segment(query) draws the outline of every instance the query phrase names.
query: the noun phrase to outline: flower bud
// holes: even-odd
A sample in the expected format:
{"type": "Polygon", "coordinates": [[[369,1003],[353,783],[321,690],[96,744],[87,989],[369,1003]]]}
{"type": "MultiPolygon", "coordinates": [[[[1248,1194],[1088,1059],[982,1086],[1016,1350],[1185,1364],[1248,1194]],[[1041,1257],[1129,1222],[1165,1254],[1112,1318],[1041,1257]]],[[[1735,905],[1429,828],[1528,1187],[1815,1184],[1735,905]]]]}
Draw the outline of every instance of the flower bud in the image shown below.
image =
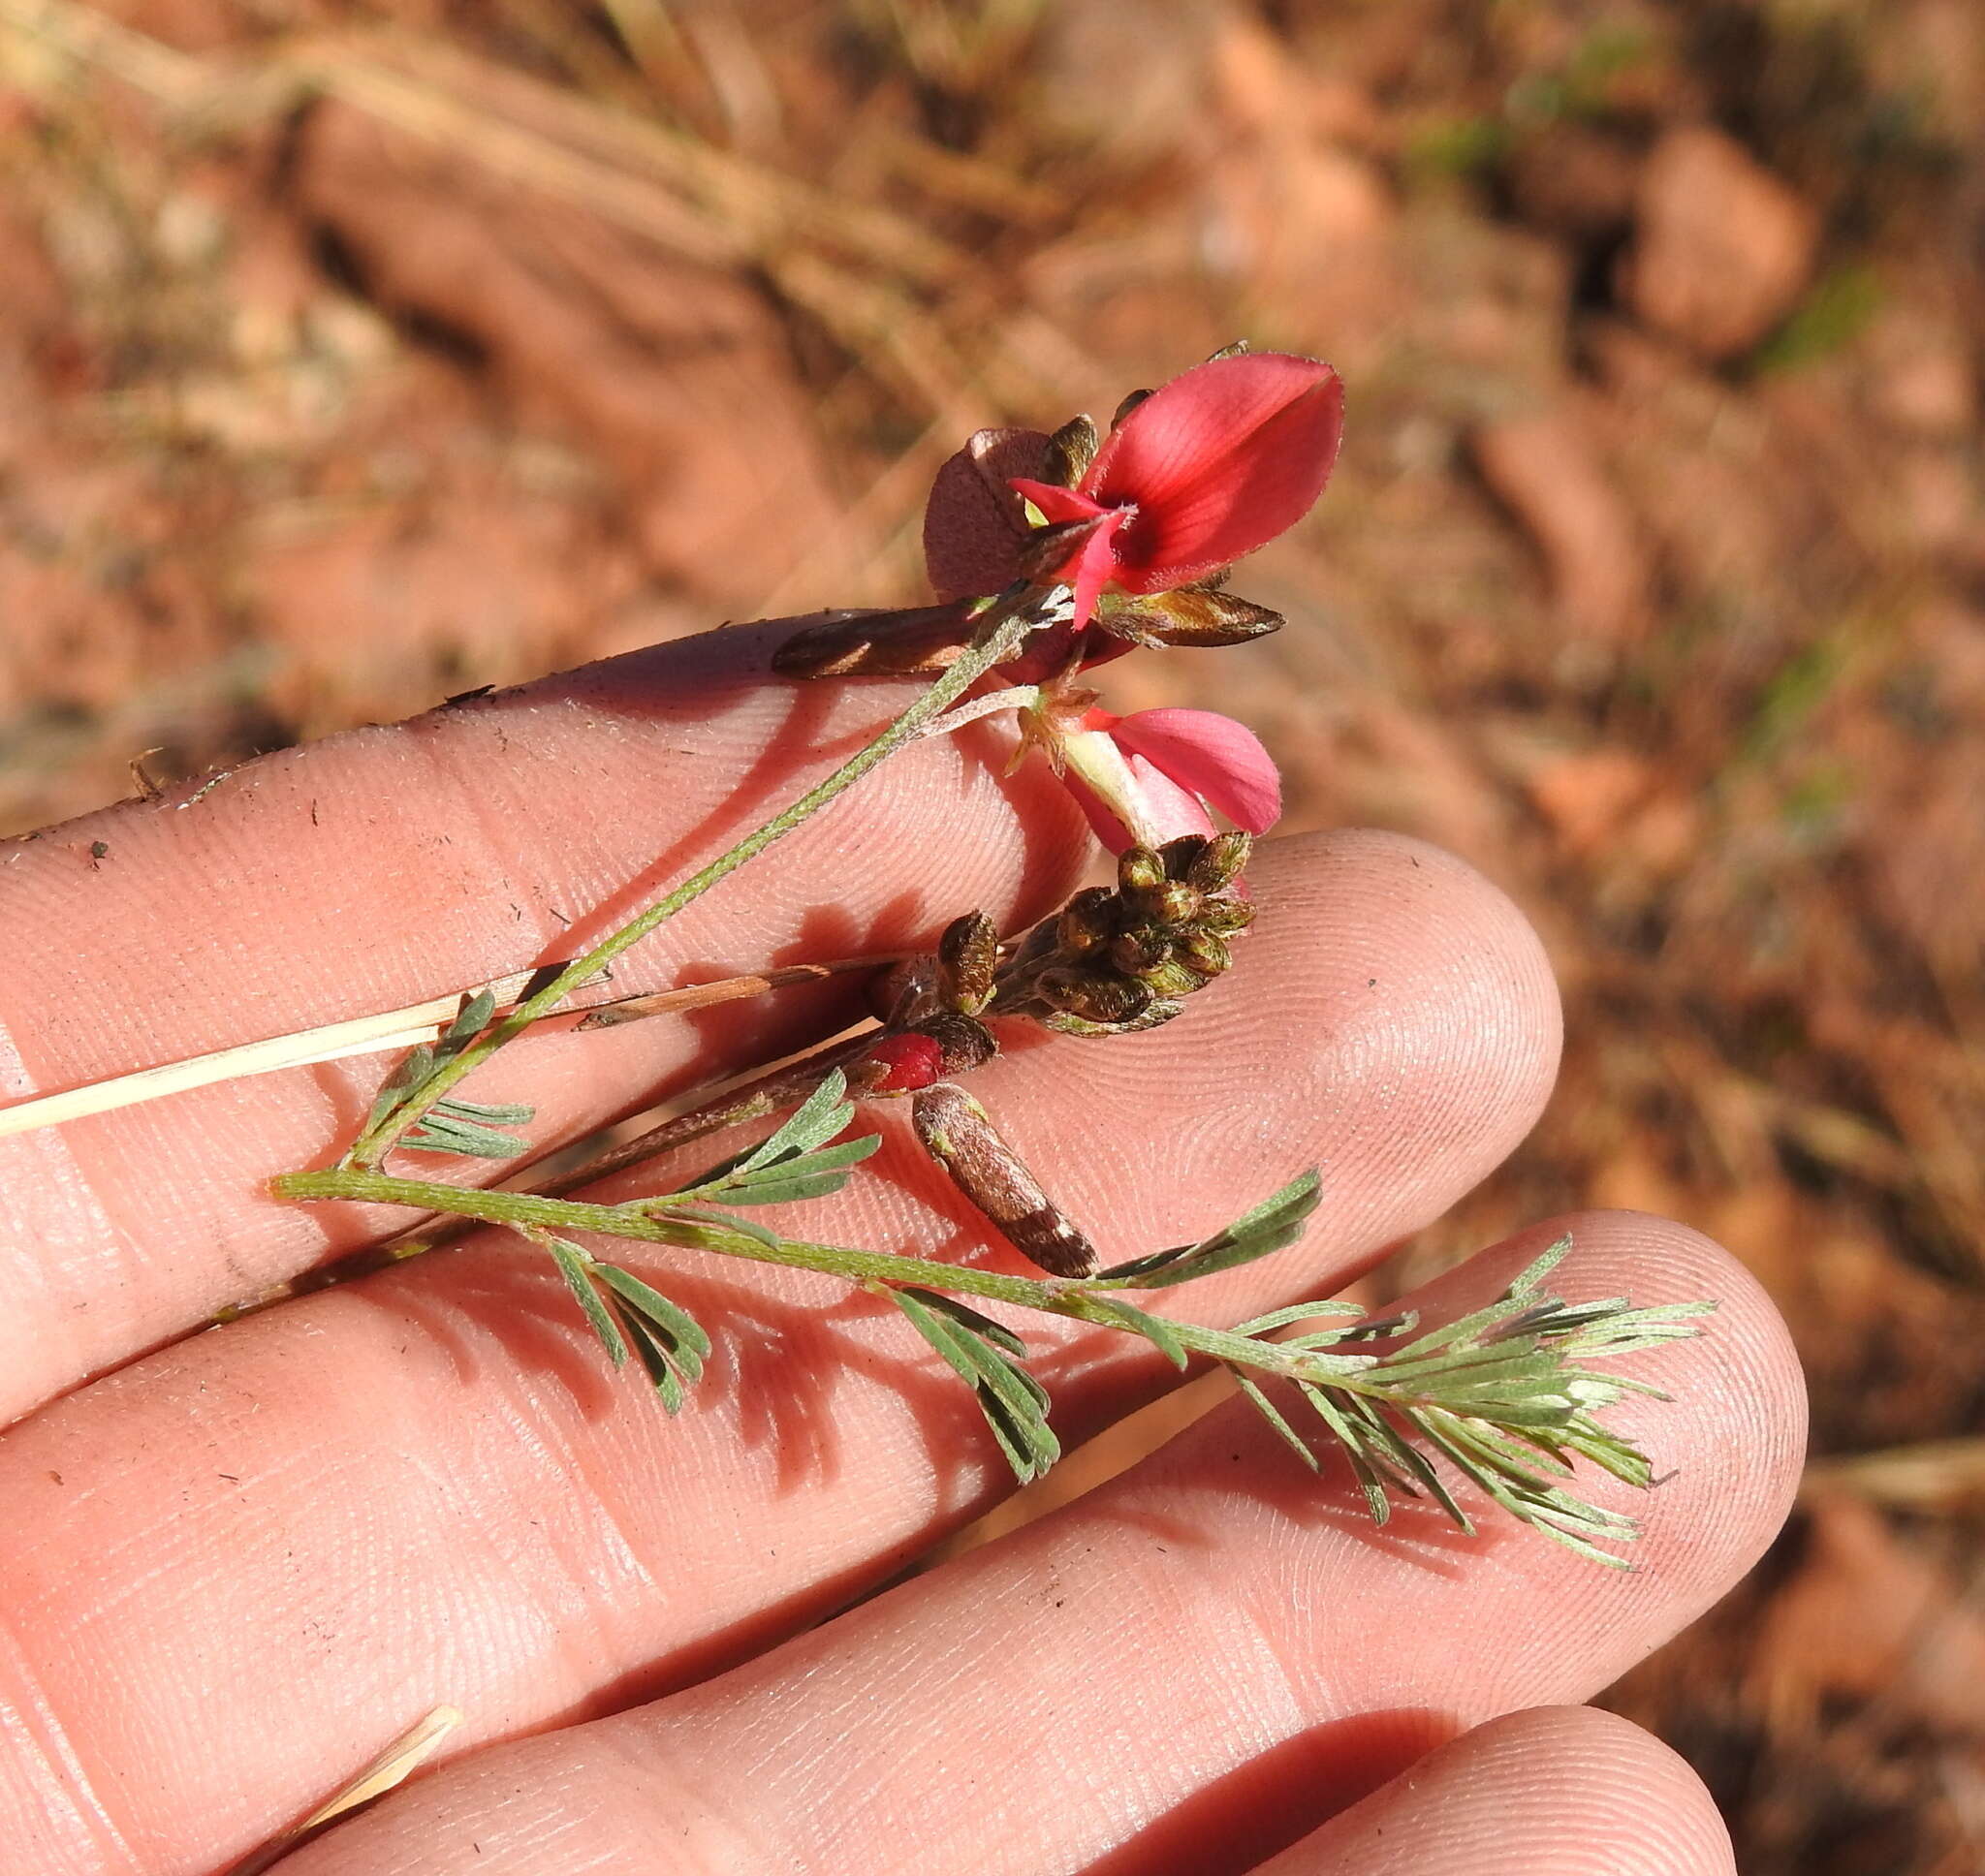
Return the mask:
{"type": "Polygon", "coordinates": [[[1148,848],[1134,846],[1124,850],[1118,860],[1119,889],[1125,893],[1148,891],[1164,883],[1167,874],[1162,858],[1148,848]]]}
{"type": "Polygon", "coordinates": [[[1165,864],[1168,876],[1174,880],[1186,880],[1190,875],[1190,870],[1211,846],[1210,837],[1198,835],[1183,835],[1166,842],[1157,850],[1165,864]]]}
{"type": "Polygon", "coordinates": [[[915,1030],[884,1035],[872,1046],[849,1079],[862,1093],[873,1095],[903,1094],[929,1087],[939,1079],[944,1066],[944,1050],[937,1040],[915,1030]]]}
{"type": "Polygon", "coordinates": [[[1240,932],[1247,928],[1255,920],[1257,908],[1251,899],[1222,899],[1210,902],[1203,910],[1199,922],[1203,929],[1226,935],[1240,932]]]}
{"type": "Polygon", "coordinates": [[[1188,932],[1179,943],[1180,960],[1211,977],[1221,975],[1230,968],[1232,960],[1228,948],[1221,937],[1211,931],[1201,929],[1188,932]]]}
{"type": "Polygon", "coordinates": [[[1080,955],[1095,950],[1108,943],[1114,930],[1115,895],[1108,888],[1090,887],[1077,893],[1062,911],[1056,930],[1060,948],[1070,955],[1080,955]]]}
{"type": "Polygon", "coordinates": [[[1135,927],[1119,935],[1110,945],[1109,961],[1118,970],[1133,977],[1139,977],[1169,959],[1172,954],[1172,943],[1165,933],[1153,927],[1148,925],[1135,927]]]}
{"type": "Polygon", "coordinates": [[[1195,860],[1186,875],[1191,884],[1207,892],[1218,891],[1231,884],[1244,870],[1251,855],[1252,839],[1247,833],[1236,830],[1215,836],[1195,860]]]}
{"type": "Polygon", "coordinates": [[[938,954],[948,1002],[964,1016],[975,1016],[992,1001],[998,949],[996,928],[986,913],[973,911],[953,922],[939,940],[938,954]]]}
{"type": "Polygon", "coordinates": [[[983,1065],[998,1052],[997,1044],[990,1029],[970,1016],[941,1013],[917,1025],[916,1032],[934,1041],[941,1050],[941,1074],[947,1078],[965,1074],[983,1065]]]}
{"type": "Polygon", "coordinates": [[[903,959],[869,981],[865,989],[865,999],[871,1014],[887,1024],[903,1024],[930,1007],[939,990],[936,961],[927,954],[903,959]]]}
{"type": "Polygon", "coordinates": [[[1201,910],[1204,902],[1203,895],[1196,888],[1182,881],[1166,880],[1149,891],[1130,895],[1133,903],[1154,922],[1166,926],[1176,926],[1194,920],[1201,910]]]}
{"type": "Polygon", "coordinates": [[[1021,577],[1030,584],[1046,586],[1059,583],[1061,570],[1099,527],[1120,527],[1124,511],[1110,511],[1033,530],[1022,546],[1018,557],[1021,577]]]}
{"type": "Polygon", "coordinates": [[[1100,445],[1100,436],[1092,420],[1086,415],[1078,415],[1050,437],[1039,480],[1072,488],[1079,484],[1092,462],[1100,445]]]}
{"type": "Polygon", "coordinates": [[[1140,389],[1127,393],[1118,406],[1113,415],[1112,429],[1119,424],[1141,404],[1153,394],[1152,389],[1140,389]]]}
{"type": "Polygon", "coordinates": [[[1120,1023],[1094,1023],[1065,1013],[1053,1013],[1041,1019],[1043,1026],[1057,1033],[1088,1037],[1111,1036],[1139,1033],[1161,1025],[1182,1013],[1184,1005],[1174,999],[1160,998],[1154,1000],[1136,1016],[1120,1023]]]}
{"type": "Polygon", "coordinates": [[[1202,987],[1210,979],[1211,974],[1201,972],[1182,959],[1175,957],[1145,973],[1140,981],[1149,993],[1160,998],[1174,998],[1185,996],[1202,987]]]}
{"type": "Polygon", "coordinates": [[[1116,1023],[1132,1020],[1150,1002],[1150,992],[1138,984],[1096,970],[1057,967],[1042,972],[1036,984],[1037,993],[1055,1008],[1093,1022],[1116,1023]]]}

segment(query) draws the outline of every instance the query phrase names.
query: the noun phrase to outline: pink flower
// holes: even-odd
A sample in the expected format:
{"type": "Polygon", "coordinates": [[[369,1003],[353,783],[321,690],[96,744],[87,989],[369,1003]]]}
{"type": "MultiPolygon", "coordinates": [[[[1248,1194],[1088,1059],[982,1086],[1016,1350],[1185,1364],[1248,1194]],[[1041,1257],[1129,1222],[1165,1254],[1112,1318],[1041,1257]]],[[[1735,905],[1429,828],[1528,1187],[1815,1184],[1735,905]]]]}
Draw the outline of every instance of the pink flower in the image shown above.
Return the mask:
{"type": "Polygon", "coordinates": [[[1028,431],[983,432],[940,470],[926,519],[927,557],[933,583],[944,596],[995,591],[1023,575],[1027,529],[1017,496],[1024,497],[1049,523],[1096,522],[1056,575],[1075,588],[1075,627],[1087,625],[1104,589],[1147,595],[1186,585],[1259,548],[1307,514],[1327,483],[1341,439],[1342,389],[1335,371],[1318,360],[1272,353],[1221,357],[1185,372],[1135,405],[1105,440],[1073,489],[1013,473],[1031,453],[1037,461],[1046,439],[1028,431]]]}
{"type": "Polygon", "coordinates": [[[1279,772],[1258,738],[1243,725],[1216,713],[1187,708],[1158,708],[1120,717],[1091,707],[1077,728],[1060,733],[1057,741],[1065,764],[1064,778],[1103,843],[1118,854],[1133,844],[1154,848],[1183,834],[1212,834],[1211,806],[1248,833],[1264,833],[1281,814],[1279,772]]]}

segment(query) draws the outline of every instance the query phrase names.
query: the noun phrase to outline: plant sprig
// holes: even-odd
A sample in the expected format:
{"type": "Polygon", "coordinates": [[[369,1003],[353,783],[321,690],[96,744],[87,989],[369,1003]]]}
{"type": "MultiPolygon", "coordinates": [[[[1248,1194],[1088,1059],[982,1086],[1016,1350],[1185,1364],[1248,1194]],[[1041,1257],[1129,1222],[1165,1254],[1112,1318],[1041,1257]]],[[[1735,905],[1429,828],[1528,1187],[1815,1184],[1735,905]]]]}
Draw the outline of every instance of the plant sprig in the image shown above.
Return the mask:
{"type": "Polygon", "coordinates": [[[339,1164],[348,1170],[374,1171],[397,1145],[470,1153],[488,1150],[488,1127],[461,1113],[423,1141],[415,1137],[462,1079],[553,1010],[570,994],[696,899],[827,806],[882,762],[920,735],[923,729],[992,668],[1013,656],[1029,634],[1067,616],[1068,589],[1021,585],[984,604],[971,641],[949,668],[885,729],[827,777],[556,974],[499,1019],[479,996],[464,1010],[455,1028],[463,1028],[472,1008],[480,1011],[474,1028],[413,1051],[396,1076],[393,1101],[374,1110],[339,1164]]]}
{"type": "Polygon", "coordinates": [[[1572,1304],[1543,1288],[1571,1246],[1568,1236],[1552,1245],[1486,1307],[1423,1331],[1413,1315],[1360,1321],[1353,1306],[1329,1301],[1289,1304],[1223,1330],[1150,1314],[1120,1293],[1179,1286],[1266,1256],[1293,1242],[1321,1199],[1320,1176],[1308,1172],[1209,1237],[1130,1261],[1087,1278],[1025,1278],[930,1260],[795,1239],[728,1209],[831,1195],[880,1143],[878,1135],[841,1139],[857,1114],[837,1070],[764,1142],[668,1193],[607,1205],[522,1193],[470,1191],[347,1169],[285,1175],[277,1189],[297,1199],[348,1198],[405,1204],[510,1226],[551,1253],[615,1368],[637,1354],[670,1412],[700,1376],[709,1338],[688,1313],[633,1272],[596,1259],[565,1234],[583,1233],[685,1247],[840,1276],[887,1299],[967,1387],[1017,1480],[1029,1484],[1060,1456],[1047,1391],[1025,1366],[1026,1342],[964,1297],[1081,1321],[1139,1336],[1182,1370],[1197,1356],[1224,1366],[1246,1400],[1313,1470],[1318,1430],[1344,1454],[1374,1521],[1386,1523],[1399,1496],[1428,1496],[1465,1532],[1475,1527],[1441,1468],[1460,1476],[1501,1510],[1592,1561],[1625,1567],[1616,1548],[1638,1535],[1635,1519],[1583,1501],[1567,1485],[1581,1457],[1635,1487],[1653,1483],[1648,1456],[1597,1418],[1630,1393],[1666,1398],[1649,1384],[1588,1365],[1697,1334],[1711,1302],[1635,1307],[1624,1297],[1572,1304]],[[1269,1390],[1290,1389],[1311,1429],[1307,1437],[1269,1390]]]}
{"type": "MultiPolygon", "coordinates": [[[[520,1104],[480,1104],[455,1097],[436,1099],[417,1120],[408,1120],[401,1143],[411,1149],[501,1160],[517,1157],[528,1150],[526,1142],[499,1129],[527,1124],[534,1116],[534,1109],[520,1104]]],[[[367,1133],[382,1128],[401,1114],[418,1092],[440,1071],[464,1053],[488,1023],[496,1006],[494,992],[487,988],[464,999],[457,1016],[433,1044],[421,1044],[409,1051],[376,1095],[365,1123],[367,1133]]]]}

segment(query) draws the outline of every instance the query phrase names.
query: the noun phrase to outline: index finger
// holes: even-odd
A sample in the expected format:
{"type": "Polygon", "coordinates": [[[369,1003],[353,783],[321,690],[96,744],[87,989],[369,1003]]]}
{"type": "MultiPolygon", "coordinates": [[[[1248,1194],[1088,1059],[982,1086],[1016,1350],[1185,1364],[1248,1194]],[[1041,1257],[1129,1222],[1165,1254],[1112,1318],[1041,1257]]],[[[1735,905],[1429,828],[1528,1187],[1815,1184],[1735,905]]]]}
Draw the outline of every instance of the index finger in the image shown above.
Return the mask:
{"type": "MultiPolygon", "coordinates": [[[[210,784],[110,809],[0,849],[0,1099],[37,1093],[404,1003],[581,952],[833,768],[916,696],[914,681],[795,686],[768,677],[768,654],[801,620],[724,629],[249,764],[210,784]]],[[[364,1237],[377,1224],[348,1206],[305,1211],[267,1196],[270,1175],[322,1161],[356,1129],[386,1066],[369,1057],[199,1089],[0,1143],[0,1422],[364,1237]]],[[[693,976],[920,946],[960,912],[981,905],[1004,925],[1038,916],[1066,892],[1089,846],[1078,812],[1039,768],[1003,780],[990,733],[975,729],[909,748],[740,879],[697,902],[615,967],[616,990],[658,989],[693,976]]],[[[857,1014],[852,980],[692,1017],[525,1042],[482,1085],[536,1106],[538,1144],[580,1133],[710,1073],[776,1054],[857,1014]]]]}

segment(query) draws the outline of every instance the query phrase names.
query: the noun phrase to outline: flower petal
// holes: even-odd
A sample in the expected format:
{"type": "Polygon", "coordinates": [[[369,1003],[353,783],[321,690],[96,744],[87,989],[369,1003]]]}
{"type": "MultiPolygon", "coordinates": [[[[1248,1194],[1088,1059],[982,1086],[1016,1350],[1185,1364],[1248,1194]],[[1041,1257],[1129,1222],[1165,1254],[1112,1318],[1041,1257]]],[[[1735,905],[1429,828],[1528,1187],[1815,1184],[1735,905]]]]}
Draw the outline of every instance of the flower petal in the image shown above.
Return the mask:
{"type": "Polygon", "coordinates": [[[1049,439],[1044,432],[1022,429],[982,429],[941,466],[933,482],[925,516],[924,543],[929,579],[942,600],[998,593],[1018,577],[1021,547],[1029,531],[1021,501],[1009,485],[1011,478],[1039,470],[1049,439]]]}
{"type": "Polygon", "coordinates": [[[1016,477],[1009,479],[1009,486],[1018,494],[1030,501],[1050,525],[1089,518],[1103,512],[1103,505],[1077,490],[1028,478],[1016,477]]]}
{"type": "Polygon", "coordinates": [[[1071,620],[1072,627],[1079,631],[1090,622],[1100,592],[1115,577],[1119,569],[1115,541],[1122,532],[1121,522],[1113,518],[1106,518],[1086,541],[1073,566],[1074,610],[1071,620]]]}
{"type": "Polygon", "coordinates": [[[1070,773],[1062,778],[1065,786],[1083,811],[1098,840],[1113,854],[1119,854],[1137,843],[1119,819],[1103,802],[1100,797],[1080,778],[1070,773]]]}
{"type": "Polygon", "coordinates": [[[1106,506],[1137,505],[1141,513],[1119,541],[1119,584],[1133,592],[1182,584],[1256,549],[1301,518],[1320,496],[1334,464],[1342,433],[1342,387],[1334,370],[1320,361],[1279,354],[1248,354],[1209,361],[1171,381],[1135,408],[1103,444],[1079,491],[1106,506]]]}
{"type": "Polygon", "coordinates": [[[1185,708],[1161,708],[1133,713],[1118,721],[1111,733],[1121,747],[1157,767],[1249,833],[1264,833],[1279,817],[1281,810],[1280,777],[1275,764],[1258,738],[1246,727],[1218,713],[1185,708]]]}
{"type": "Polygon", "coordinates": [[[1103,843],[1118,854],[1132,844],[1157,845],[1185,833],[1212,834],[1213,827],[1201,802],[1151,764],[1126,750],[1109,732],[1082,729],[1067,733],[1062,741],[1064,779],[1103,843]]]}
{"type": "Polygon", "coordinates": [[[1145,843],[1155,846],[1186,834],[1210,836],[1216,831],[1204,803],[1152,763],[1138,754],[1130,756],[1130,766],[1136,779],[1147,822],[1145,843]]]}

